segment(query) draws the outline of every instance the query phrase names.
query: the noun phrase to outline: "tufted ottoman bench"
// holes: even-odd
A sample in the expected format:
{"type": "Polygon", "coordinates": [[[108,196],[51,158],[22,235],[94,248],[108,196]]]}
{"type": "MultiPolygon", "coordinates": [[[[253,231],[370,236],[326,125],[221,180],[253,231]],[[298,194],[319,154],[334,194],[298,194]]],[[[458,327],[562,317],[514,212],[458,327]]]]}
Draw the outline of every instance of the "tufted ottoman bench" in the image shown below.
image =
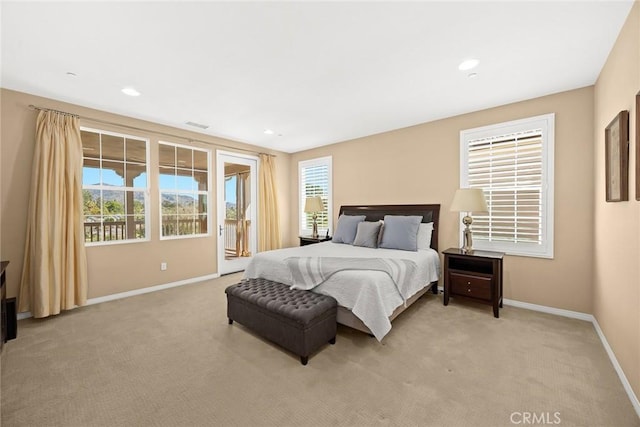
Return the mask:
{"type": "Polygon", "coordinates": [[[334,298],[303,290],[291,290],[287,285],[269,280],[257,278],[244,280],[239,283],[226,288],[227,300],[227,313],[230,325],[236,321],[265,338],[300,356],[300,360],[303,365],[307,364],[308,356],[328,342],[334,345],[337,327],[336,319],[337,311],[337,303],[334,298]]]}

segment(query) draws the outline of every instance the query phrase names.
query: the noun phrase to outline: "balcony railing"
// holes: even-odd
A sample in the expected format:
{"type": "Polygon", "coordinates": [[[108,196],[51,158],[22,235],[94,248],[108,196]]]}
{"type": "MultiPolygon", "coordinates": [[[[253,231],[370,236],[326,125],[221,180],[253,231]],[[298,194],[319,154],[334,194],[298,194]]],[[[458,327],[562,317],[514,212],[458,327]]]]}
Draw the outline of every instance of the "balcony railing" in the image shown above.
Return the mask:
{"type": "Polygon", "coordinates": [[[132,231],[133,237],[127,237],[127,221],[106,221],[102,223],[94,222],[84,222],[84,228],[85,242],[112,241],[131,239],[144,237],[145,233],[145,221],[132,221],[132,231]],[[104,236],[103,240],[100,236],[104,236]]]}
{"type": "MultiPolygon", "coordinates": [[[[127,221],[106,221],[102,223],[94,222],[85,222],[84,226],[85,242],[114,241],[139,238],[145,237],[145,220],[132,221],[132,233],[134,237],[127,237],[127,221]],[[103,240],[100,236],[104,236],[103,240]]],[[[225,253],[230,256],[238,257],[251,255],[249,241],[251,221],[247,220],[242,221],[225,219],[224,226],[224,241],[225,253]]],[[[206,233],[206,221],[179,220],[177,221],[172,221],[162,224],[163,235],[168,236],[179,235],[202,234],[206,233]]]]}
{"type": "Polygon", "coordinates": [[[225,219],[224,224],[224,238],[225,256],[229,257],[242,257],[251,256],[249,240],[251,221],[249,220],[245,220],[225,219]]]}
{"type": "Polygon", "coordinates": [[[197,220],[185,219],[187,220],[167,221],[163,222],[162,227],[162,236],[168,236],[193,235],[203,234],[207,234],[207,219],[197,220]]]}

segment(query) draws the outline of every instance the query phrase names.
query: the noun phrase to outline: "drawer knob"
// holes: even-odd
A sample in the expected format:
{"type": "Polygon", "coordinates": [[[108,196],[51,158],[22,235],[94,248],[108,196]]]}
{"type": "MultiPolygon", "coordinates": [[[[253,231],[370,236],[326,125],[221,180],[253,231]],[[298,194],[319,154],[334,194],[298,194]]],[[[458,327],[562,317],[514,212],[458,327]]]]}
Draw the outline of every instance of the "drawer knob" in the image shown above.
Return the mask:
{"type": "Polygon", "coordinates": [[[471,292],[471,289],[468,289],[468,292],[471,292]]]}
{"type": "Polygon", "coordinates": [[[469,285],[472,283],[468,282],[466,283],[469,285]]]}

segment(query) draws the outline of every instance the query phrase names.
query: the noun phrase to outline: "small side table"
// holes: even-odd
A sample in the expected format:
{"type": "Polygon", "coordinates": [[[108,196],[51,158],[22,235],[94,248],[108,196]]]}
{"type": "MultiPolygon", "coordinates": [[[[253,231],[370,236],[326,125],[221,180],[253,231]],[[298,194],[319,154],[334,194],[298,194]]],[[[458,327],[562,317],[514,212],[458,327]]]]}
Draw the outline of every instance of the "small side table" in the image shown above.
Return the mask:
{"type": "Polygon", "coordinates": [[[503,263],[504,253],[491,251],[475,250],[467,253],[458,248],[451,248],[444,251],[444,306],[448,305],[450,296],[467,298],[493,306],[494,317],[499,318],[499,310],[502,306],[503,298],[503,263]]]}
{"type": "Polygon", "coordinates": [[[319,236],[318,238],[314,238],[310,236],[299,236],[300,242],[300,246],[303,246],[322,242],[327,241],[331,241],[332,237],[319,236]]]}

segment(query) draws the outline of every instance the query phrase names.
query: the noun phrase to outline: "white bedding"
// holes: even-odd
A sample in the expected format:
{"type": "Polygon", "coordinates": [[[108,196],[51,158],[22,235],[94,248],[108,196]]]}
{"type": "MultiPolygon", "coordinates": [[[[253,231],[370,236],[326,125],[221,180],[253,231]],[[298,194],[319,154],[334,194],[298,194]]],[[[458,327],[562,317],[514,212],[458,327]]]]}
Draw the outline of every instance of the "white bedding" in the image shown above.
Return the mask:
{"type": "MultiPolygon", "coordinates": [[[[417,266],[417,272],[413,281],[407,284],[407,295],[411,296],[430,283],[438,280],[440,273],[440,265],[438,253],[432,249],[420,250],[416,252],[378,248],[374,249],[330,242],[323,242],[316,244],[276,250],[256,254],[245,271],[244,278],[263,278],[283,283],[291,286],[293,282],[291,272],[284,259],[291,257],[336,257],[359,258],[391,258],[412,260],[417,266]]],[[[340,305],[352,311],[371,331],[379,341],[392,329],[389,317],[404,301],[392,279],[387,273],[380,271],[347,270],[337,272],[323,283],[315,287],[312,291],[334,297],[340,305]]]]}

